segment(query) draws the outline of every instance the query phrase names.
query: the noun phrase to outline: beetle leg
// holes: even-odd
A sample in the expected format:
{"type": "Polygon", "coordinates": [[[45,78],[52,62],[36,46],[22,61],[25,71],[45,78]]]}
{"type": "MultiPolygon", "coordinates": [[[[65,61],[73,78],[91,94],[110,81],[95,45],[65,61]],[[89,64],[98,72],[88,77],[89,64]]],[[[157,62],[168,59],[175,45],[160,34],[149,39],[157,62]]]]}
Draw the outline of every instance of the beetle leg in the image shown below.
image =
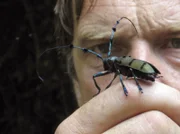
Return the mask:
{"type": "Polygon", "coordinates": [[[93,75],[93,80],[95,85],[98,90],[98,91],[93,97],[99,94],[101,90],[97,83],[95,78],[98,77],[106,75],[113,72],[109,71],[106,71],[104,72],[99,72],[93,75]]]}
{"type": "Polygon", "coordinates": [[[126,96],[128,96],[128,92],[123,82],[122,75],[121,73],[120,76],[120,81],[122,85],[123,89],[124,92],[126,96]]]}
{"type": "Polygon", "coordinates": [[[162,76],[155,76],[155,78],[160,78],[164,76],[162,76]]]}
{"type": "Polygon", "coordinates": [[[118,70],[117,71],[120,76],[120,81],[123,88],[124,93],[127,97],[128,96],[128,92],[123,82],[123,80],[121,72],[118,70]]]}
{"type": "Polygon", "coordinates": [[[132,73],[137,86],[138,86],[139,91],[142,93],[143,93],[141,86],[139,84],[133,71],[131,67],[130,69],[132,73]]]}
{"type": "Polygon", "coordinates": [[[133,77],[127,76],[126,78],[127,80],[133,77]]]}
{"type": "Polygon", "coordinates": [[[114,80],[117,76],[116,72],[114,76],[114,77],[109,84],[105,89],[109,88],[114,80]]]}

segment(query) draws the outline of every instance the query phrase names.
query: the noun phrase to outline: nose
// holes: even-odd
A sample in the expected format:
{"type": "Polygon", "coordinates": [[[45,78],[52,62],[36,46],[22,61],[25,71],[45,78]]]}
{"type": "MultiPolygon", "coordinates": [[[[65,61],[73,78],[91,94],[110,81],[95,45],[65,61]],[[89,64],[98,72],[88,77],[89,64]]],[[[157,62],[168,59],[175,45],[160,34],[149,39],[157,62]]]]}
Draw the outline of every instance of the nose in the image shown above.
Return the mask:
{"type": "Polygon", "coordinates": [[[135,39],[137,40],[133,40],[131,43],[131,47],[129,55],[131,55],[133,58],[143,60],[151,63],[156,65],[156,64],[158,65],[159,60],[160,60],[157,52],[156,51],[155,47],[154,49],[155,45],[154,47],[153,44],[146,40],[142,39],[135,39]]]}
{"type": "Polygon", "coordinates": [[[141,60],[146,61],[153,65],[161,72],[163,68],[162,63],[161,65],[161,60],[158,52],[155,51],[157,50],[153,47],[157,47],[152,45],[154,44],[152,44],[146,40],[140,39],[135,39],[137,40],[133,40],[131,43],[131,47],[129,55],[131,55],[131,57],[137,59],[141,60]]]}
{"type": "MultiPolygon", "coordinates": [[[[151,59],[153,55],[153,53],[154,53],[151,45],[148,41],[141,39],[135,39],[137,40],[133,40],[131,43],[131,45],[130,54],[133,58],[142,60],[146,61],[150,61],[153,59],[151,59]]],[[[154,59],[153,60],[154,62],[154,59]]]]}

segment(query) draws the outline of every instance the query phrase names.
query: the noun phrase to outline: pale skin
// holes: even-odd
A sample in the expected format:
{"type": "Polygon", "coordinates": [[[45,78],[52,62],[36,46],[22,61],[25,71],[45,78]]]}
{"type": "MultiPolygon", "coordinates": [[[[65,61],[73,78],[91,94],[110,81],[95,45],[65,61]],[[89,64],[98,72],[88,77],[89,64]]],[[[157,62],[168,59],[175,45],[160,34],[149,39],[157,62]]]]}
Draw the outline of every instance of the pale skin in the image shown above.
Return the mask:
{"type": "MultiPolygon", "coordinates": [[[[108,42],[111,32],[112,27],[120,17],[128,17],[134,24],[138,32],[138,36],[130,22],[126,20],[122,20],[115,36],[116,44],[120,46],[116,56],[120,53],[133,56],[131,57],[147,61],[157,67],[163,77],[158,79],[154,82],[147,82],[139,80],[140,84],[143,89],[143,94],[140,93],[133,79],[127,80],[123,80],[129,92],[127,98],[124,94],[118,77],[110,88],[103,90],[100,94],[93,98],[92,96],[98,92],[93,82],[92,75],[103,70],[102,62],[96,57],[90,54],[85,54],[75,48],[73,51],[73,57],[76,73],[77,71],[77,79],[74,79],[75,89],[77,95],[80,108],[76,110],[73,114],[63,121],[58,127],[55,133],[58,134],[98,134],[102,133],[107,134],[131,134],[180,134],[180,90],[179,86],[180,80],[180,41],[174,44],[173,39],[180,39],[180,0],[97,0],[94,4],[92,9],[88,10],[90,5],[89,0],[85,0],[80,19],[76,27],[74,37],[73,44],[83,47],[89,48],[94,47],[100,44],[108,42]]],[[[102,90],[106,87],[113,77],[113,75],[108,75],[97,78],[97,81],[102,90]]]]}

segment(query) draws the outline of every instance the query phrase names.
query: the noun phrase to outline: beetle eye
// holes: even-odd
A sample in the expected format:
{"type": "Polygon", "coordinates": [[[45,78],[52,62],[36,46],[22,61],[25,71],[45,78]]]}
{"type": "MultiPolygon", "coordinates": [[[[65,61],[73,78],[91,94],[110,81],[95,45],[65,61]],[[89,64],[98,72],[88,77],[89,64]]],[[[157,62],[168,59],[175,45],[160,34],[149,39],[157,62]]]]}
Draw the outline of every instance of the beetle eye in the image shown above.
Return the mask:
{"type": "Polygon", "coordinates": [[[168,47],[173,48],[175,48],[180,49],[180,38],[172,38],[169,44],[168,43],[168,47]]]}

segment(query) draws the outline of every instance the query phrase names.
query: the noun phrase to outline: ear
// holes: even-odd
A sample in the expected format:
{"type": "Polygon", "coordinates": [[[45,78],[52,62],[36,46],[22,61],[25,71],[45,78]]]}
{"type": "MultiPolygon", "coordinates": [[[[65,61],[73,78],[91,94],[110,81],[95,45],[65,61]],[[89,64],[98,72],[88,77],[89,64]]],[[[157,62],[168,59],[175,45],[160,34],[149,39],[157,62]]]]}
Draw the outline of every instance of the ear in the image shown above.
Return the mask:
{"type": "Polygon", "coordinates": [[[78,106],[82,106],[83,104],[82,96],[81,91],[79,87],[79,84],[77,80],[75,79],[73,79],[73,86],[76,97],[78,104],[78,106]]]}

